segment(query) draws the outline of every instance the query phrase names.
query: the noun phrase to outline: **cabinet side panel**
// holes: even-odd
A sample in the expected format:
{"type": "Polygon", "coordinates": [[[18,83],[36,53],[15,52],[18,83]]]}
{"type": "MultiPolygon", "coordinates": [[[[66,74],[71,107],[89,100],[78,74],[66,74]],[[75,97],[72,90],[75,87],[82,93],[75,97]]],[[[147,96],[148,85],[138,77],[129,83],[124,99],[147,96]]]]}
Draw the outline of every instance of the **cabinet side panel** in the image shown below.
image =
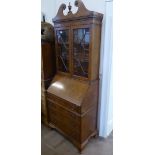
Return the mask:
{"type": "Polygon", "coordinates": [[[82,121],[81,124],[81,138],[82,142],[83,142],[89,138],[91,134],[92,135],[95,131],[96,133],[97,127],[97,115],[98,99],[98,83],[99,83],[97,79],[96,81],[91,84],[88,90],[82,105],[82,112],[83,116],[81,120],[82,121]]]}
{"type": "Polygon", "coordinates": [[[95,24],[93,25],[92,26],[92,51],[90,65],[91,65],[90,69],[91,67],[91,74],[90,79],[93,80],[99,79],[99,71],[100,57],[99,59],[100,55],[100,51],[101,35],[101,25],[97,25],[95,24]]]}
{"type": "Polygon", "coordinates": [[[87,92],[83,101],[81,109],[81,113],[85,113],[87,111],[93,106],[98,104],[98,100],[99,88],[99,81],[97,80],[91,83],[87,92]]]}
{"type": "Polygon", "coordinates": [[[81,132],[81,143],[82,143],[88,140],[92,134],[96,132],[97,128],[96,122],[97,118],[97,105],[96,105],[92,108],[82,117],[81,122],[81,129],[82,127],[81,132]]]}

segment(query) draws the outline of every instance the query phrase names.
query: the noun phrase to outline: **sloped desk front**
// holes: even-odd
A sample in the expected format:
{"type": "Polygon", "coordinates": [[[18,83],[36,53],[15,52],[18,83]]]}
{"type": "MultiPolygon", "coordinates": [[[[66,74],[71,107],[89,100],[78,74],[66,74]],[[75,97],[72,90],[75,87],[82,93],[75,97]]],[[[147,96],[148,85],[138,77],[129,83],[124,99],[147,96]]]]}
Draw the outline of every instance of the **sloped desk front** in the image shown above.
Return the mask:
{"type": "Polygon", "coordinates": [[[98,91],[98,81],[91,83],[85,82],[87,81],[82,81],[65,76],[57,75],[56,75],[50,86],[47,91],[47,102],[48,106],[49,124],[51,127],[55,128],[62,133],[77,146],[80,150],[84,147],[88,140],[91,136],[96,135],[97,131],[97,127],[96,123],[97,117],[97,103],[98,95],[97,97],[98,91]]]}

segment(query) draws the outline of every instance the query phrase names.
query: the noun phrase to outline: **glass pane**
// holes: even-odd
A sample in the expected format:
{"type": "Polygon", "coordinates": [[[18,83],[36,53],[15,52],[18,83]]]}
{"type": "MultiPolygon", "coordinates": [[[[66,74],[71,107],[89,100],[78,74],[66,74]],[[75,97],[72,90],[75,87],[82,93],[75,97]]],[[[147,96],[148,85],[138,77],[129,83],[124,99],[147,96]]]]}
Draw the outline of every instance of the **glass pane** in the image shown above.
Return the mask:
{"type": "Polygon", "coordinates": [[[81,29],[74,29],[73,33],[74,37],[73,42],[73,56],[74,60],[73,63],[74,71],[74,75],[86,77],[88,77],[88,61],[89,51],[89,47],[90,37],[89,28],[83,28],[81,29]]]}
{"type": "Polygon", "coordinates": [[[57,30],[57,34],[58,50],[58,70],[64,72],[69,72],[69,48],[68,39],[69,31],[67,30],[59,30],[58,32],[57,30]]]}

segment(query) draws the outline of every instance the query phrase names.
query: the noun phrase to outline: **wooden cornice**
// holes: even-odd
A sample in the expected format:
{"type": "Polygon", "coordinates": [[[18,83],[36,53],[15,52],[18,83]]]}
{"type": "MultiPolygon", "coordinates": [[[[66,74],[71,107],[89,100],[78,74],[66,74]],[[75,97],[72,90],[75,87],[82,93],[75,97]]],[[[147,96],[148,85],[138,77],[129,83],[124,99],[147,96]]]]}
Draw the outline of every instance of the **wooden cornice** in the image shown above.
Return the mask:
{"type": "Polygon", "coordinates": [[[76,13],[74,15],[71,10],[71,6],[70,5],[68,6],[69,10],[67,15],[64,15],[63,11],[66,9],[66,5],[65,4],[61,4],[59,9],[55,18],[53,18],[53,21],[54,23],[66,21],[73,20],[83,19],[88,18],[94,18],[98,20],[102,21],[103,15],[103,14],[92,11],[90,11],[85,7],[84,3],[80,0],[76,0],[74,4],[77,8],[78,6],[78,9],[76,13]]]}

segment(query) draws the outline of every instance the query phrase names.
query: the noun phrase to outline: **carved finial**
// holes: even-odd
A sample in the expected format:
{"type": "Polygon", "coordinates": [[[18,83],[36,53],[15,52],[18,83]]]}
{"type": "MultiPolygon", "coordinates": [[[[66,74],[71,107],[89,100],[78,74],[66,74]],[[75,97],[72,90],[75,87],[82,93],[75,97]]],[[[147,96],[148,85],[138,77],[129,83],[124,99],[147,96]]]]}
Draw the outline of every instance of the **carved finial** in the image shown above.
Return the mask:
{"type": "Polygon", "coordinates": [[[67,13],[71,13],[72,11],[71,12],[72,6],[70,5],[70,1],[69,3],[69,7],[68,5],[69,12],[67,13]]]}

